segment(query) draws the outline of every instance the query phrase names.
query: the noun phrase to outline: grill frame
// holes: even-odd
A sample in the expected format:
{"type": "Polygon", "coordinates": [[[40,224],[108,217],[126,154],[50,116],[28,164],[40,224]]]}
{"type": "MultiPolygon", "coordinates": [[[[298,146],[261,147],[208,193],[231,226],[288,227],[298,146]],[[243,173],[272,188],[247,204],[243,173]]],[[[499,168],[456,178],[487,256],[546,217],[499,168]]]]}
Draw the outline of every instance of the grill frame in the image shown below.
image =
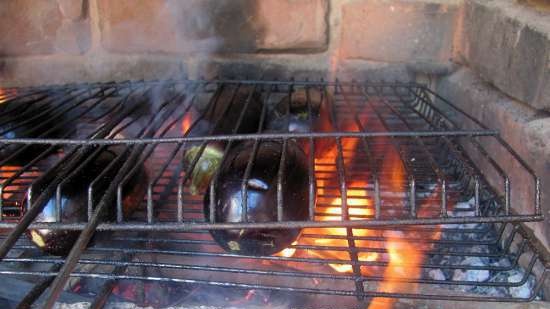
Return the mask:
{"type": "MultiPolygon", "coordinates": [[[[474,142],[475,137],[488,137],[493,139],[512,155],[527,173],[532,175],[535,189],[533,193],[533,212],[519,215],[512,213],[510,205],[510,185],[505,174],[502,203],[504,215],[488,211],[485,215],[479,207],[482,184],[489,187],[479,170],[475,171],[478,176],[471,179],[474,183],[475,212],[480,216],[472,217],[447,217],[446,195],[442,195],[440,206],[440,217],[434,218],[380,219],[380,196],[375,196],[375,217],[367,220],[354,220],[287,222],[251,223],[233,224],[184,222],[182,215],[185,202],[181,198],[185,177],[178,186],[178,218],[172,222],[153,222],[154,203],[151,198],[151,185],[149,189],[146,222],[123,222],[119,197],[117,201],[117,223],[100,223],[97,214],[99,210],[90,211],[88,223],[31,223],[39,210],[26,212],[21,222],[0,222],[0,229],[12,229],[9,236],[0,244],[0,257],[5,261],[17,262],[22,260],[11,260],[5,256],[26,228],[69,229],[84,231],[60,270],[53,268],[50,272],[32,274],[47,277],[43,283],[36,286],[37,290],[51,286],[45,306],[52,307],[95,231],[181,232],[214,229],[247,228],[318,228],[337,227],[351,229],[356,228],[383,228],[426,225],[483,223],[493,226],[518,226],[517,222],[539,221],[543,219],[540,192],[540,181],[528,164],[493,130],[489,129],[450,102],[440,97],[423,85],[411,83],[360,83],[356,82],[264,81],[229,80],[187,81],[164,81],[109,83],[32,88],[18,91],[43,91],[80,89],[92,97],[106,96],[106,91],[113,89],[112,94],[118,94],[125,89],[130,92],[123,102],[142,87],[159,87],[168,88],[175,84],[187,87],[204,87],[208,85],[224,86],[244,85],[269,93],[274,90],[281,93],[277,88],[287,88],[289,93],[296,87],[322,87],[329,98],[328,89],[332,88],[334,96],[341,96],[348,103],[346,96],[356,95],[359,88],[366,98],[369,87],[377,91],[404,89],[413,93],[419,106],[415,107],[419,115],[423,114],[426,122],[434,121],[433,127],[439,130],[414,130],[408,124],[406,130],[395,130],[384,124],[386,131],[374,132],[350,132],[339,130],[334,132],[300,133],[239,134],[193,137],[153,137],[145,135],[139,138],[125,139],[47,139],[41,138],[0,140],[2,144],[83,146],[74,152],[81,158],[88,152],[87,148],[111,145],[121,145],[133,147],[130,162],[137,160],[148,147],[155,147],[161,144],[177,144],[180,148],[187,143],[221,141],[258,140],[303,138],[312,141],[316,138],[330,138],[335,140],[338,147],[337,171],[339,175],[342,201],[347,200],[344,170],[344,151],[340,140],[347,138],[359,138],[365,142],[368,138],[413,139],[423,150],[427,149],[423,140],[436,137],[448,142],[450,138],[463,138],[482,148],[477,148],[493,165],[497,164],[478,142],[474,142]],[[430,95],[471,121],[476,128],[469,130],[457,130],[452,120],[431,101],[430,95]]],[[[386,293],[364,292],[361,284],[356,284],[356,293],[322,290],[323,294],[343,295],[360,297],[387,297],[460,300],[511,301],[533,301],[548,275],[547,258],[532,245],[533,239],[521,228],[517,228],[517,232],[528,243],[528,247],[535,252],[534,258],[543,265],[544,271],[538,276],[537,285],[532,297],[526,299],[454,296],[440,296],[425,294],[412,295],[401,293],[386,293]]],[[[348,279],[363,282],[355,266],[360,264],[351,250],[349,263],[354,265],[354,274],[348,279]]],[[[129,178],[127,174],[135,170],[129,164],[123,167],[124,172],[118,173],[114,184],[129,178]]],[[[233,284],[211,281],[185,280],[181,282],[231,286],[233,284]]],[[[395,113],[403,123],[407,123],[389,102],[380,102],[395,113]]],[[[415,197],[416,179],[409,179],[410,187],[415,197]]],[[[194,100],[186,96],[186,113],[194,100]]],[[[166,120],[156,125],[153,117],[150,124],[157,128],[155,134],[166,120]]],[[[103,279],[124,279],[122,274],[112,277],[103,275],[103,279]]],[[[438,179],[443,192],[448,191],[443,179],[438,179]]],[[[267,288],[264,286],[236,285],[243,288],[267,288]]],[[[289,291],[315,293],[320,291],[291,289],[289,291]]],[[[118,186],[112,188],[110,194],[114,194],[122,189],[118,186]]],[[[532,272],[535,263],[529,263],[528,274],[532,272]]],[[[354,243],[354,237],[347,236],[348,243],[354,243]]],[[[178,152],[174,152],[168,163],[173,160],[178,152]]],[[[343,213],[348,209],[344,202],[343,213]]],[[[102,277],[97,274],[88,274],[94,277],[102,277]]],[[[5,271],[0,271],[4,274],[15,274],[5,271]]],[[[379,185],[374,177],[375,187],[379,185]]],[[[123,263],[115,266],[128,266],[123,263]]],[[[355,122],[362,122],[355,117],[355,122]]],[[[154,180],[159,180],[161,173],[154,180]]],[[[15,272],[21,275],[25,272],[15,272]]]]}

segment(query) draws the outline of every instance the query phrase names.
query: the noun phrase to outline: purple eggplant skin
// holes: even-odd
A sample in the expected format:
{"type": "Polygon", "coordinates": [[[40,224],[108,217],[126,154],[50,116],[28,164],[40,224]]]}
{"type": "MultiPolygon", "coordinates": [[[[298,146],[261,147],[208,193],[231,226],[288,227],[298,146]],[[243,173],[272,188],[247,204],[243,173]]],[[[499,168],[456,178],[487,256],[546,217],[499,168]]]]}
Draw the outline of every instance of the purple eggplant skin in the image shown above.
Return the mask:
{"type": "MultiPolygon", "coordinates": [[[[318,89],[314,88],[298,88],[293,91],[291,95],[283,97],[274,107],[273,112],[269,115],[266,127],[269,131],[280,132],[298,133],[321,132],[330,132],[334,131],[330,117],[330,104],[332,104],[332,99],[328,93],[324,94],[318,89]]],[[[331,148],[331,139],[315,139],[315,153],[320,156],[331,148]]],[[[309,156],[310,143],[309,139],[297,139],[296,141],[309,156]]]]}
{"type": "MultiPolygon", "coordinates": [[[[117,151],[106,150],[101,153],[70,181],[62,189],[61,205],[62,213],[61,218],[63,223],[72,223],[83,222],[87,221],[88,186],[118,155],[117,151]]],[[[46,253],[59,256],[67,256],[81,232],[77,230],[64,230],[30,229],[25,232],[29,239],[39,248],[46,253]]],[[[146,191],[148,182],[145,170],[142,166],[138,171],[124,187],[123,212],[125,217],[129,216],[139,205],[146,191]]],[[[55,194],[53,194],[34,222],[56,222],[55,215],[55,194]]],[[[99,202],[105,189],[120,167],[120,165],[101,179],[94,195],[94,206],[99,202]]],[[[103,214],[102,221],[113,221],[116,216],[116,206],[113,200],[113,205],[103,214]]],[[[22,205],[27,205],[25,199],[22,205]]]]}
{"type": "MultiPolygon", "coordinates": [[[[187,136],[192,137],[211,135],[229,135],[233,133],[243,110],[249,97],[250,96],[250,101],[244,114],[241,123],[234,133],[239,134],[247,134],[256,133],[259,128],[261,115],[263,107],[263,101],[259,93],[254,92],[251,97],[250,94],[251,89],[239,88],[235,93],[233,89],[223,89],[216,103],[206,111],[203,119],[199,120],[187,136]],[[226,114],[222,113],[227,109],[226,114]]],[[[226,141],[215,141],[209,143],[204,150],[191,173],[190,190],[191,194],[199,194],[205,191],[212,177],[221,163],[226,144],[226,141]]],[[[188,148],[183,157],[184,166],[190,166],[201,148],[199,143],[188,148]]]]}
{"type": "MultiPolygon", "coordinates": [[[[282,153],[282,142],[274,141],[262,141],[259,145],[257,154],[247,184],[247,222],[277,222],[277,184],[279,165],[282,153]]],[[[254,141],[246,141],[231,149],[220,169],[220,174],[215,191],[215,223],[242,223],[242,213],[243,195],[242,186],[243,178],[253,147],[254,141]]],[[[231,229],[229,230],[210,230],[211,234],[217,243],[226,251],[239,254],[260,256],[274,254],[286,248],[299,237],[301,229],[231,229]]],[[[294,141],[288,141],[282,184],[283,199],[282,216],[283,221],[304,221],[309,219],[309,183],[307,158],[302,149],[294,141]]],[[[204,210],[207,220],[210,214],[210,197],[207,191],[204,200],[204,210]]]]}

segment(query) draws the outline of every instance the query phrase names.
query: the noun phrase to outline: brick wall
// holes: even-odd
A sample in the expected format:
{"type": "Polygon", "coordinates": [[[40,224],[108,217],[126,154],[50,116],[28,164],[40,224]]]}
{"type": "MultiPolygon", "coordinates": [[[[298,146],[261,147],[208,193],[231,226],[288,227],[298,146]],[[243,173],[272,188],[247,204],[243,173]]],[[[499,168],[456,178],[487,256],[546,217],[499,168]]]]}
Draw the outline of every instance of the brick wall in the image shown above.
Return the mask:
{"type": "Polygon", "coordinates": [[[414,62],[449,64],[456,50],[454,38],[461,0],[306,0],[195,0],[184,1],[168,0],[48,0],[38,1],[24,0],[0,2],[0,62],[0,77],[4,83],[20,84],[85,80],[166,77],[185,71],[188,75],[205,74],[225,63],[239,63],[243,66],[258,65],[267,70],[276,70],[289,67],[297,71],[329,71],[358,69],[387,74],[389,78],[408,78],[404,64],[414,62]]]}
{"type": "Polygon", "coordinates": [[[265,71],[323,72],[330,78],[344,73],[390,79],[415,79],[411,71],[445,72],[456,63],[470,66],[486,80],[507,94],[540,110],[550,110],[550,25],[547,14],[518,4],[516,0],[485,1],[480,0],[177,0],[19,0],[0,2],[0,83],[14,85],[136,78],[170,77],[184,72],[192,77],[217,73],[229,63],[258,72],[258,67],[265,71]]]}

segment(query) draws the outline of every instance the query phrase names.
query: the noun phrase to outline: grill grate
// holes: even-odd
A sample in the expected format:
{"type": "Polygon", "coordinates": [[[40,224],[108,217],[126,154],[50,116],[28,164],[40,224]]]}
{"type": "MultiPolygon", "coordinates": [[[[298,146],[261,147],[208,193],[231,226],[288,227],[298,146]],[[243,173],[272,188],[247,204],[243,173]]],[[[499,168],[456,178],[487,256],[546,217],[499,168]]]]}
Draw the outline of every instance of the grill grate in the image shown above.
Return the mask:
{"type": "MultiPolygon", "coordinates": [[[[19,279],[44,277],[21,301],[32,303],[49,287],[45,306],[51,307],[64,290],[72,291],[75,283],[94,278],[101,282],[102,291],[96,295],[95,304],[101,305],[121,281],[171,283],[185,290],[215,288],[219,287],[346,296],[460,300],[527,301],[538,297],[546,277],[546,262],[531,236],[518,223],[541,220],[540,182],[528,165],[493,131],[425,87],[417,84],[337,82],[216,80],[212,81],[166,81],[107,83],[5,90],[0,118],[4,136],[0,150],[15,154],[32,148],[32,158],[17,166],[7,158],[1,161],[0,228],[4,230],[0,252],[0,273],[19,279]],[[181,159],[185,150],[192,146],[224,141],[234,144],[244,140],[281,140],[284,146],[291,139],[303,141],[316,151],[309,151],[309,191],[317,193],[317,200],[309,199],[310,220],[236,223],[216,223],[203,216],[203,192],[197,195],[190,192],[190,173],[197,162],[185,167],[181,159]],[[225,91],[235,101],[237,91],[244,92],[249,103],[254,92],[260,94],[265,104],[261,117],[264,122],[271,116],[273,105],[300,89],[305,89],[309,112],[312,107],[311,91],[319,91],[321,104],[327,107],[331,129],[300,133],[259,131],[255,134],[189,136],[181,127],[199,125],[201,111],[220,100],[225,91]],[[24,212],[23,201],[27,193],[31,205],[40,205],[40,199],[59,193],[91,153],[121,148],[128,153],[127,162],[114,174],[99,203],[88,199],[88,221],[75,223],[33,223],[41,208],[32,206],[24,212]],[[292,255],[244,256],[223,252],[206,231],[210,229],[293,228],[304,228],[292,255]],[[67,258],[42,255],[22,234],[29,228],[83,230],[78,240],[67,258]],[[124,188],[143,163],[149,174],[146,193],[136,212],[130,217],[123,215],[124,188]],[[512,187],[506,168],[499,166],[489,153],[495,147],[508,154],[532,181],[520,188],[512,187]],[[422,260],[419,265],[399,264],[397,274],[383,276],[391,266],[392,251],[405,251],[412,242],[422,260]],[[6,135],[30,117],[38,120],[28,131],[38,138],[28,139],[6,135]],[[99,215],[109,208],[111,199],[116,200],[117,222],[102,223],[99,215]],[[522,213],[512,211],[511,200],[521,189],[525,202],[522,213]],[[529,295],[510,294],[510,287],[520,287],[530,283],[529,295]],[[326,141],[331,151],[320,156],[315,141],[326,141]],[[507,281],[503,274],[522,272],[518,281],[507,281]],[[450,119],[457,115],[467,120],[460,127],[450,119]],[[430,277],[430,271],[440,271],[445,277],[437,280],[430,277]],[[477,167],[486,161],[492,170],[483,172],[477,167]],[[63,133],[51,140],[49,132],[61,129],[63,133]],[[488,275],[481,283],[469,274],[488,275]],[[500,181],[487,182],[493,174],[500,176],[500,181]],[[393,289],[383,288],[386,281],[393,281],[393,289]],[[93,234],[97,234],[91,245],[87,246],[93,234]],[[338,266],[346,269],[337,273],[338,266]]],[[[87,191],[93,196],[98,183],[94,180],[87,191]]]]}

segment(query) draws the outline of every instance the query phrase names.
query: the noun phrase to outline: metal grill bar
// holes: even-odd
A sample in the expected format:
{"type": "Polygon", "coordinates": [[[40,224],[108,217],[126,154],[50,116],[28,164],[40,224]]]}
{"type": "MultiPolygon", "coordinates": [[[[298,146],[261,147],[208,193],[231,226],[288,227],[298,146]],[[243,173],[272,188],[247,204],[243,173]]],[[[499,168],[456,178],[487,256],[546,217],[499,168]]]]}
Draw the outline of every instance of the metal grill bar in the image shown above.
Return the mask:
{"type": "Polygon", "coordinates": [[[530,167],[494,132],[422,85],[412,84],[344,82],[215,80],[207,81],[164,81],[85,84],[10,90],[1,100],[6,100],[0,113],[0,132],[10,132],[15,128],[32,125],[28,132],[47,130],[42,134],[0,140],[1,148],[15,147],[14,158],[28,147],[42,145],[40,152],[23,165],[11,167],[3,174],[10,158],[0,158],[0,232],[0,273],[8,277],[44,277],[21,300],[21,305],[32,304],[49,287],[45,308],[51,308],[69,280],[98,280],[103,283],[93,306],[102,306],[120,280],[196,285],[205,289],[219,287],[358,297],[397,297],[417,299],[508,301],[529,301],[537,297],[548,275],[548,258],[518,223],[542,220],[540,181],[530,167]],[[247,222],[247,207],[243,207],[241,223],[215,222],[215,189],[218,184],[217,171],[207,191],[197,196],[189,191],[192,173],[208,145],[217,142],[225,142],[224,159],[232,146],[242,141],[254,141],[242,181],[244,206],[247,200],[247,182],[255,165],[259,144],[265,140],[280,140],[283,154],[278,161],[276,211],[276,219],[271,222],[247,222]],[[296,252],[290,256],[246,256],[223,252],[205,230],[264,229],[304,229],[298,243],[290,246],[296,252]],[[286,152],[292,139],[309,145],[308,160],[309,221],[283,221],[286,152]],[[63,222],[62,198],[66,187],[93,158],[108,149],[124,149],[86,188],[88,222],[63,222]],[[534,207],[513,207],[510,195],[517,190],[507,174],[478,139],[489,140],[501,146],[534,181],[530,185],[534,207]],[[290,102],[299,88],[305,90],[307,133],[263,131],[264,126],[272,117],[272,105],[287,98],[286,114],[290,113],[290,102]],[[39,255],[33,243],[20,236],[28,229],[71,230],[82,231],[67,258],[39,255]],[[401,267],[417,267],[422,271],[418,276],[382,275],[392,265],[388,244],[416,243],[424,259],[414,266],[404,263],[401,267]],[[497,276],[520,269],[523,273],[517,281],[447,279],[440,280],[427,277],[427,271],[486,271],[497,276]],[[131,217],[124,214],[125,190],[143,165],[149,174],[142,200],[131,217]],[[256,93],[264,101],[257,133],[237,134],[256,93]],[[245,93],[244,106],[230,132],[212,135],[241,92],[245,93]],[[208,113],[229,98],[229,103],[206,137],[189,134],[208,113]],[[329,112],[332,130],[316,130],[314,92],[318,90],[329,112]],[[69,126],[70,130],[59,138],[47,137],[56,130],[43,122],[33,124],[39,118],[23,106],[46,106],[38,115],[52,114],[56,127],[69,126]],[[532,283],[529,297],[475,293],[467,289],[520,287],[532,283]],[[484,176],[480,163],[471,159],[471,151],[485,159],[502,179],[501,193],[484,176]],[[395,181],[383,163],[388,152],[395,154],[403,168],[403,176],[395,181]],[[54,222],[36,222],[45,202],[53,196],[55,201],[54,222]],[[419,290],[385,292],[379,288],[387,281],[420,285],[419,290]],[[442,108],[450,108],[474,124],[467,130],[461,129],[442,108]],[[334,147],[333,157],[321,157],[317,141],[329,141],[334,147]],[[199,145],[199,152],[188,166],[179,159],[193,146],[199,145]],[[202,194],[210,194],[210,218],[204,218],[202,194]],[[116,211],[112,222],[103,222],[102,215],[112,204],[116,211]],[[507,263],[480,265],[469,262],[468,257],[507,263]],[[330,265],[349,266],[349,271],[338,273],[330,265]],[[185,131],[181,127],[186,117],[191,117],[190,127],[185,131]],[[457,208],[455,203],[473,200],[467,208],[457,208]],[[114,176],[102,192],[104,175],[114,176]],[[30,208],[25,211],[19,206],[26,196],[30,208]],[[155,276],[149,272],[163,269],[172,271],[155,276]],[[47,265],[47,270],[32,270],[32,265],[47,265]],[[89,244],[92,236],[110,235],[89,244]],[[378,254],[375,260],[364,259],[364,254],[378,254]],[[356,141],[358,146],[350,147],[346,141],[356,141]],[[48,163],[52,156],[58,156],[55,164],[48,163]],[[207,279],[213,274],[220,276],[215,280],[207,279]],[[511,209],[527,209],[520,213],[511,209]]]}

